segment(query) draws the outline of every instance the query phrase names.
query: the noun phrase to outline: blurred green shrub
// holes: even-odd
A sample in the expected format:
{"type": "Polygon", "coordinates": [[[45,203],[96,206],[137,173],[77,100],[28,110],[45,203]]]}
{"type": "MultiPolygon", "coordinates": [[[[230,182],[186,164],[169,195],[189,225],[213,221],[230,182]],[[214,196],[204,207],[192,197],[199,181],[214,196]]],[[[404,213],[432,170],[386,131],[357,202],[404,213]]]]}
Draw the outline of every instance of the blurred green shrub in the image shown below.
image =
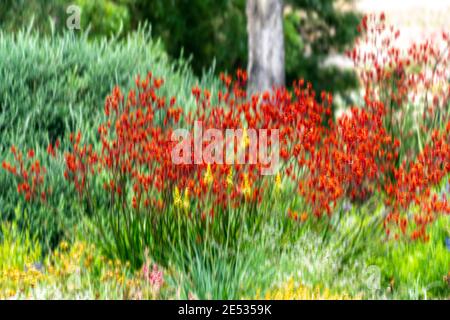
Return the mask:
{"type": "Polygon", "coordinates": [[[36,30],[42,32],[51,32],[51,25],[50,21],[53,21],[54,25],[61,28],[62,25],[65,25],[65,9],[71,2],[67,0],[2,0],[0,3],[0,29],[9,32],[15,32],[31,26],[36,30]]]}
{"type": "Polygon", "coordinates": [[[148,31],[141,30],[129,35],[125,41],[114,40],[88,41],[85,35],[79,36],[67,33],[60,37],[42,37],[24,32],[20,32],[14,35],[0,32],[0,76],[2,80],[0,84],[0,132],[2,136],[0,147],[1,153],[13,143],[31,145],[47,145],[48,136],[52,141],[84,126],[95,124],[102,113],[104,100],[115,84],[127,89],[134,81],[134,75],[139,74],[144,75],[151,70],[156,75],[171,79],[171,84],[162,89],[178,97],[180,101],[189,101],[191,97],[191,87],[198,82],[183,59],[171,62],[158,41],[153,41],[148,31]]]}
{"type": "Polygon", "coordinates": [[[130,30],[130,24],[131,20],[130,13],[127,6],[131,1],[127,0],[109,1],[111,0],[77,0],[73,3],[82,9],[82,16],[80,20],[82,30],[92,29],[91,30],[93,34],[106,35],[113,35],[121,31],[126,31],[130,30]]]}
{"type": "Polygon", "coordinates": [[[130,8],[134,21],[134,28],[141,21],[147,21],[152,24],[152,29],[157,36],[161,37],[169,54],[177,58],[181,52],[189,56],[193,55],[192,66],[197,73],[208,67],[215,59],[217,71],[233,71],[239,67],[245,67],[247,58],[247,44],[245,6],[246,0],[135,0],[130,2],[130,8]]]}

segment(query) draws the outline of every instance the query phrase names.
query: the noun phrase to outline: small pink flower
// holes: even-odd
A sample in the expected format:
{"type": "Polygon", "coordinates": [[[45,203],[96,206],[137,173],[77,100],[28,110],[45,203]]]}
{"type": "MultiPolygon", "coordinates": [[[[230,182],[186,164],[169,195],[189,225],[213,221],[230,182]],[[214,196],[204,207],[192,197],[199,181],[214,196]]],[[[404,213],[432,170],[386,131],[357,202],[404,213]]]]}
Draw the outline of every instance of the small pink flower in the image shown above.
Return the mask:
{"type": "Polygon", "coordinates": [[[153,264],[152,270],[150,270],[148,264],[146,263],[143,268],[143,274],[145,279],[153,286],[157,288],[160,288],[164,282],[163,277],[163,271],[159,269],[157,265],[153,264]]]}

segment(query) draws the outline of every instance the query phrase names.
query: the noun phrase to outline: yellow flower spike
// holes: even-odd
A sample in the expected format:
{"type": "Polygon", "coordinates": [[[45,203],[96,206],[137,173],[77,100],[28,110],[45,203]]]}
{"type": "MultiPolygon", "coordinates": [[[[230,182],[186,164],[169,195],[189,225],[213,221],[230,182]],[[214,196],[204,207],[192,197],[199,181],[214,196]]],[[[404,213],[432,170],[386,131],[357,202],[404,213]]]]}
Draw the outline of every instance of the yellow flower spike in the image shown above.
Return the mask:
{"type": "Polygon", "coordinates": [[[173,197],[174,201],[174,206],[177,207],[181,207],[182,203],[182,201],[181,197],[180,192],[177,186],[175,186],[173,197]]]}
{"type": "Polygon", "coordinates": [[[243,128],[242,141],[242,148],[243,148],[247,147],[250,143],[250,140],[248,135],[247,128],[243,128]]]}
{"type": "Polygon", "coordinates": [[[275,189],[278,191],[280,191],[282,188],[281,176],[280,173],[277,173],[275,180],[275,189]]]}
{"type": "Polygon", "coordinates": [[[189,209],[190,204],[189,197],[189,189],[190,188],[186,187],[184,192],[183,205],[183,206],[185,210],[189,209]]]}
{"type": "Polygon", "coordinates": [[[244,174],[244,180],[242,186],[242,192],[246,198],[248,198],[250,197],[252,192],[250,183],[248,178],[248,174],[244,174]]]}
{"type": "Polygon", "coordinates": [[[213,177],[211,167],[209,163],[207,166],[207,169],[204,176],[204,182],[209,185],[213,182],[213,177]]]}
{"type": "Polygon", "coordinates": [[[232,167],[230,167],[229,172],[226,178],[226,182],[229,187],[232,187],[233,185],[233,171],[232,167]]]}

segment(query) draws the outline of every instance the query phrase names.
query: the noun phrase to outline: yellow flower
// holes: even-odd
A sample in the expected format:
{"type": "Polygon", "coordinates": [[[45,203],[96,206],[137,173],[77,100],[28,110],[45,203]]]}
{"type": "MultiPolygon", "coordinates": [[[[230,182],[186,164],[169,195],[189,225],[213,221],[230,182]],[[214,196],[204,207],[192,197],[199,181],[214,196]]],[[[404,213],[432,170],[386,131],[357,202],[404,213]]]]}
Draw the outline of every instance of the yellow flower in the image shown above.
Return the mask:
{"type": "Polygon", "coordinates": [[[279,191],[282,189],[281,177],[280,173],[277,173],[275,180],[275,188],[278,192],[279,191]]]}
{"type": "Polygon", "coordinates": [[[61,251],[62,250],[67,250],[69,246],[67,242],[66,241],[62,241],[60,244],[61,251]]]}
{"type": "Polygon", "coordinates": [[[173,198],[174,200],[174,206],[177,207],[181,207],[182,203],[182,201],[181,197],[180,192],[177,186],[176,186],[174,190],[173,198]]]}
{"type": "Polygon", "coordinates": [[[186,210],[188,209],[190,205],[189,196],[189,190],[186,186],[185,192],[184,190],[184,194],[183,198],[182,196],[178,188],[179,187],[175,187],[174,192],[173,199],[174,197],[174,206],[177,208],[183,208],[186,210]]]}
{"type": "Polygon", "coordinates": [[[207,167],[207,169],[204,176],[204,180],[206,184],[210,185],[213,181],[213,177],[210,164],[208,164],[207,167]]]}
{"type": "Polygon", "coordinates": [[[189,188],[186,187],[185,191],[184,192],[183,206],[186,211],[188,209],[190,205],[189,196],[189,188]]]}
{"type": "Polygon", "coordinates": [[[245,128],[243,129],[242,140],[242,146],[243,148],[247,147],[250,143],[250,140],[248,135],[247,128],[245,128]]]}
{"type": "Polygon", "coordinates": [[[227,185],[231,187],[232,185],[233,187],[233,171],[231,167],[230,166],[229,172],[226,178],[227,185]]]}
{"type": "Polygon", "coordinates": [[[252,192],[250,183],[248,178],[248,174],[244,174],[244,180],[242,186],[242,192],[246,198],[248,198],[250,197],[252,192]]]}

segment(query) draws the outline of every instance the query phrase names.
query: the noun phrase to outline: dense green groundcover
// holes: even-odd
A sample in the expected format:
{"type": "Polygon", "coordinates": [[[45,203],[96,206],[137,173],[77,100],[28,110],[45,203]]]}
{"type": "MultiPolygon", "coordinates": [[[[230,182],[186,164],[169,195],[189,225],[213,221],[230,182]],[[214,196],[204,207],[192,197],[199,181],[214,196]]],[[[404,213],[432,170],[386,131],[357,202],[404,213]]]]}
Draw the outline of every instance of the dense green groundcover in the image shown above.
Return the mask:
{"type": "MultiPolygon", "coordinates": [[[[60,157],[43,163],[51,174],[49,184],[54,188],[52,208],[28,205],[18,196],[11,179],[4,171],[0,171],[0,208],[3,221],[0,230],[0,297],[79,298],[238,298],[269,297],[292,298],[450,298],[448,275],[450,267],[450,250],[445,242],[450,236],[449,216],[443,216],[430,230],[431,240],[426,244],[418,242],[386,242],[382,225],[384,210],[381,198],[375,195],[362,206],[345,204],[331,219],[309,220],[301,223],[285,217],[287,208],[303,206],[300,200],[292,196],[295,188],[286,181],[282,181],[282,191],[266,196],[256,214],[248,221],[244,211],[233,212],[235,220],[226,222],[234,233],[233,239],[225,239],[218,230],[211,231],[219,242],[200,242],[190,238],[174,247],[163,246],[169,242],[150,242],[149,249],[133,247],[133,243],[124,243],[121,248],[107,243],[108,235],[98,235],[99,224],[108,227],[107,219],[97,219],[107,212],[89,213],[66,186],[63,176],[64,159],[60,157]]],[[[145,75],[149,70],[166,80],[167,96],[175,95],[186,110],[195,106],[190,90],[197,83],[214,91],[219,85],[209,72],[200,79],[193,75],[188,64],[184,60],[171,61],[157,42],[153,41],[148,31],[142,30],[133,34],[123,43],[115,40],[89,41],[85,37],[66,34],[61,37],[48,38],[25,32],[16,35],[0,34],[0,160],[10,159],[9,146],[14,145],[25,151],[32,147],[38,156],[45,153],[47,144],[61,139],[61,150],[67,150],[69,133],[79,131],[95,135],[97,124],[103,121],[103,107],[105,98],[116,84],[125,90],[133,85],[135,74],[145,75]]],[[[146,243],[133,234],[137,244],[146,243]]],[[[126,235],[129,230],[116,229],[126,235]]],[[[172,227],[175,222],[169,221],[166,226],[172,227]]]]}

